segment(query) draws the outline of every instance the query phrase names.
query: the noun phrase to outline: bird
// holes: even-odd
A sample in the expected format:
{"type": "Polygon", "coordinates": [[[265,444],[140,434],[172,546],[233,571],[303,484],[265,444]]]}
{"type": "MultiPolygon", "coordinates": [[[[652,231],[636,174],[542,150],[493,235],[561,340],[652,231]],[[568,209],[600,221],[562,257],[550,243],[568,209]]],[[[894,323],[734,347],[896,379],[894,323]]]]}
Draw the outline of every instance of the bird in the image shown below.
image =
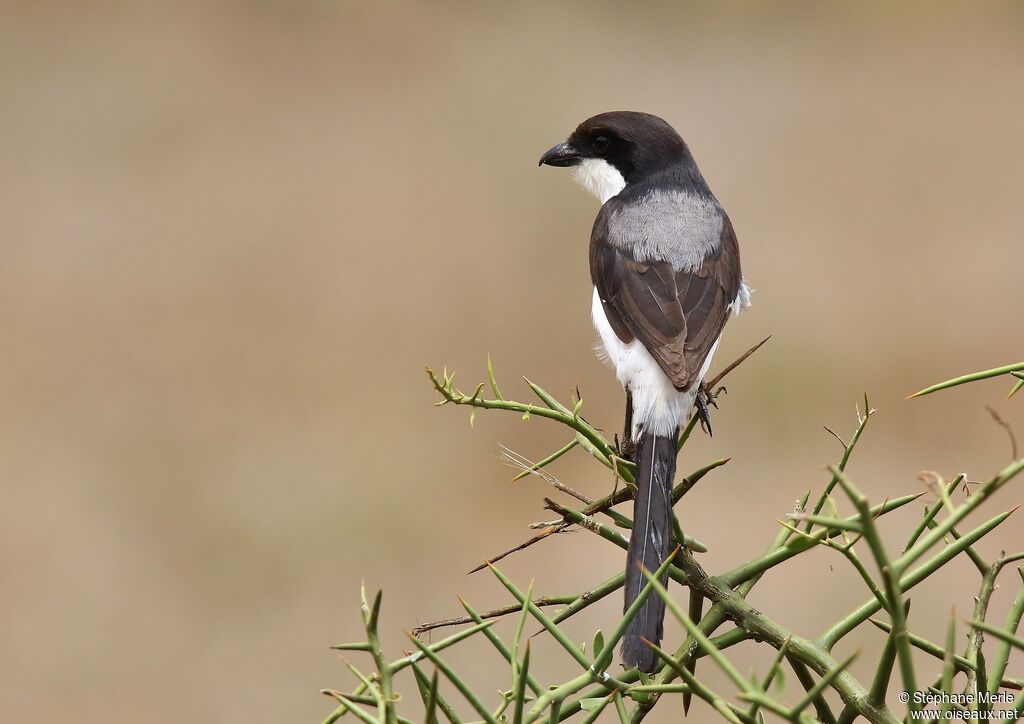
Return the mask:
{"type": "MultiPolygon", "coordinates": [[[[626,394],[625,449],[634,454],[636,489],[633,505],[633,525],[627,550],[624,611],[628,610],[646,584],[644,570],[654,572],[674,550],[672,492],[680,428],[690,420],[727,320],[750,304],[750,292],[741,272],[739,247],[733,225],[703,177],[687,144],[669,123],[654,114],[614,110],[587,118],[563,141],[543,154],[539,165],[574,168],[575,179],[602,202],[590,235],[589,264],[593,289],[591,316],[600,341],[599,352],[612,366],[626,394]]],[[[657,594],[651,592],[629,624],[622,640],[621,659],[625,668],[653,672],[659,661],[650,644],[661,644],[666,604],[657,594]]]]}

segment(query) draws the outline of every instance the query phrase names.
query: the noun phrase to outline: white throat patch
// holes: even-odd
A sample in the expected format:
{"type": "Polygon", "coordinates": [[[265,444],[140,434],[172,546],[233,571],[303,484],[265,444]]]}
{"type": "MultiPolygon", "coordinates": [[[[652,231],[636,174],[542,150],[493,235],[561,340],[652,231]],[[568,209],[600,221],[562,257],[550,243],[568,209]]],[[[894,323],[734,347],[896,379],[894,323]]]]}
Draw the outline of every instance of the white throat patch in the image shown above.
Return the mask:
{"type": "Polygon", "coordinates": [[[592,159],[585,160],[575,167],[574,177],[586,190],[597,196],[602,205],[620,192],[625,187],[625,181],[621,173],[613,166],[603,159],[592,159]]]}

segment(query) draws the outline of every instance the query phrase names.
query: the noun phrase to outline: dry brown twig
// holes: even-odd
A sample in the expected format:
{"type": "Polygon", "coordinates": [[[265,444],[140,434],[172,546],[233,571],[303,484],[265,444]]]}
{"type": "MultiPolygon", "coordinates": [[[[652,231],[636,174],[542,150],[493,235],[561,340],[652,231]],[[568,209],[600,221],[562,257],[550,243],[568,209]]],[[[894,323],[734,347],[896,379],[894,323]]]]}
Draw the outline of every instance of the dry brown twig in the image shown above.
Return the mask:
{"type": "Polygon", "coordinates": [[[1015,461],[1019,457],[1017,440],[1010,424],[1002,418],[999,414],[993,407],[986,405],[987,410],[995,422],[1005,430],[1010,439],[1011,447],[1011,459],[1015,461]]]}

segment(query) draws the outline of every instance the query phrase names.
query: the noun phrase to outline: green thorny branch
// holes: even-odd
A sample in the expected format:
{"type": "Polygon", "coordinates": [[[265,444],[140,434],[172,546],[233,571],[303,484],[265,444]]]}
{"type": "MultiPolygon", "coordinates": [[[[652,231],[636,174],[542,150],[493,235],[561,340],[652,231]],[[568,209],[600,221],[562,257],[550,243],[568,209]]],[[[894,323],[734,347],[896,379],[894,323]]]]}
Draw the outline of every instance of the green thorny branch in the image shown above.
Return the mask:
{"type": "MultiPolygon", "coordinates": [[[[559,516],[534,537],[474,569],[488,568],[512,597],[511,604],[481,613],[460,599],[467,615],[417,627],[409,636],[412,650],[396,660],[384,656],[379,637],[381,594],[362,602],[365,640],[333,647],[342,652],[368,652],[373,669],[367,674],[345,661],[358,683],[348,692],[325,690],[338,704],[323,724],[330,724],[348,714],[364,722],[407,722],[398,713],[397,673],[410,670],[424,709],[424,722],[462,722],[448,696],[458,695],[473,712],[473,720],[487,722],[559,722],[579,715],[581,722],[594,722],[605,712],[622,722],[639,722],[668,694],[682,694],[685,707],[695,695],[728,722],[763,723],[766,711],[789,722],[849,723],[859,718],[888,724],[919,719],[923,712],[913,696],[898,715],[886,696],[900,690],[949,695],[942,706],[957,718],[1002,715],[1006,718],[1024,713],[1024,695],[1004,712],[991,711],[1003,690],[1021,690],[1024,680],[1006,675],[1011,650],[1024,648],[1016,629],[1024,612],[1024,585],[1017,594],[1002,628],[985,621],[1000,572],[1008,565],[1024,559],[1024,553],[1002,554],[993,563],[983,558],[974,545],[1013,513],[1008,510],[970,529],[959,528],[964,519],[1024,469],[1024,459],[1017,460],[955,504],[951,496],[964,485],[964,474],[948,482],[931,475],[936,498],[897,555],[885,546],[877,528],[878,519],[916,500],[923,492],[873,503],[847,476],[847,465],[874,411],[866,400],[849,443],[838,436],[844,451],[811,509],[807,492],[762,555],[730,570],[710,576],[692,554],[706,549],[675,525],[678,547],[608,634],[598,631],[589,648],[572,640],[559,624],[623,586],[622,572],[580,593],[535,597],[532,584],[525,592],[493,565],[499,559],[576,525],[624,549],[631,520],[613,507],[633,497],[633,466],[603,434],[580,414],[582,402],[578,392],[567,406],[533,382],[526,382],[541,404],[513,401],[503,397],[488,359],[488,380],[467,394],[454,386],[454,374],[427,372],[445,404],[471,407],[470,423],[477,410],[506,410],[559,423],[572,433],[567,443],[535,464],[519,457],[520,477],[535,473],[582,505],[570,506],[545,498],[545,507],[559,516]],[[766,572],[819,545],[837,551],[863,582],[870,596],[816,637],[801,636],[750,604],[746,597],[766,572]],[[955,651],[955,615],[942,645],[910,632],[907,616],[911,605],[905,594],[963,552],[982,577],[967,626],[969,633],[965,651],[955,651]],[[660,595],[687,635],[674,651],[655,646],[662,668],[650,675],[631,670],[615,674],[612,668],[615,648],[643,599],[660,595]],[[481,634],[510,668],[509,686],[490,704],[442,656],[444,649],[481,634]],[[594,500],[560,483],[544,469],[577,446],[613,472],[613,493],[594,500]],[[578,675],[562,683],[543,684],[531,660],[528,619],[538,622],[579,668],[578,675]],[[871,680],[862,682],[848,670],[857,653],[837,660],[832,652],[840,640],[867,621],[886,633],[871,680]],[[770,668],[760,677],[742,674],[725,653],[731,647],[746,640],[766,644],[777,651],[770,668]],[[706,657],[726,676],[733,694],[713,690],[695,675],[695,660],[706,657]],[[919,679],[914,649],[938,660],[943,670],[934,681],[919,679]],[[662,572],[689,589],[689,603],[682,607],[658,582],[662,572]],[[787,666],[801,685],[800,695],[788,704],[778,698],[787,666]],[[447,626],[465,626],[456,633],[429,645],[418,638],[420,633],[447,626]],[[501,637],[491,626],[504,615],[516,618],[511,642],[501,637]],[[838,487],[849,501],[854,513],[842,516],[832,494],[838,487]],[[985,634],[999,647],[985,654],[985,634]],[[954,682],[963,672],[965,684],[954,682]]],[[[672,490],[675,503],[726,460],[715,460],[684,477],[672,490]]],[[[919,393],[999,374],[1020,374],[1022,364],[953,380],[919,393]]],[[[682,447],[694,426],[693,419],[679,438],[682,447]]],[[[756,347],[726,369],[728,373],[756,347]]],[[[714,390],[724,373],[708,385],[714,390]]]]}
{"type": "Polygon", "coordinates": [[[973,373],[955,378],[930,386],[910,396],[917,397],[971,382],[1001,376],[1007,376],[1013,378],[1014,384],[1006,398],[1012,398],[1024,385],[1024,362],[1019,362],[1001,367],[973,373]]]}

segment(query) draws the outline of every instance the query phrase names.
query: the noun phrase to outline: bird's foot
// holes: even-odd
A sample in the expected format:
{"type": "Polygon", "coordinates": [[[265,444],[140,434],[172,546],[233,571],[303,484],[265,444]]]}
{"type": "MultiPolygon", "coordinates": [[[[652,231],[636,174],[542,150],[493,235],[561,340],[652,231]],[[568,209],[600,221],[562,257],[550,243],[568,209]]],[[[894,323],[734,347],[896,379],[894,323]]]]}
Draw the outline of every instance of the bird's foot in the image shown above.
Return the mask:
{"type": "Polygon", "coordinates": [[[719,394],[727,393],[727,389],[723,385],[713,392],[704,381],[701,381],[695,401],[701,427],[707,435],[713,436],[710,412],[710,407],[718,408],[717,399],[719,394]]]}
{"type": "Polygon", "coordinates": [[[628,438],[620,440],[617,434],[615,437],[615,443],[616,455],[621,458],[630,462],[635,462],[636,449],[636,445],[632,439],[628,438]]]}

